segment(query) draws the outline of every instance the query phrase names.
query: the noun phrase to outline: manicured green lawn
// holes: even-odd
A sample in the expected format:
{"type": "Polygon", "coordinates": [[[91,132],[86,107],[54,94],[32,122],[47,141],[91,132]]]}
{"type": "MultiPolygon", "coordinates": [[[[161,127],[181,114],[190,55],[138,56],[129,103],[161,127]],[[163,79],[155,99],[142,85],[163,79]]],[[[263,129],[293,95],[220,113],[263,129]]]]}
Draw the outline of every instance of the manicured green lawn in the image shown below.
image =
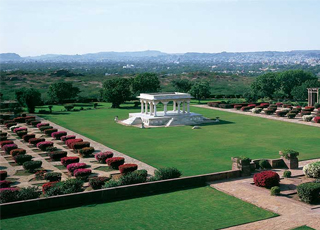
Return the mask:
{"type": "MultiPolygon", "coordinates": [[[[114,117],[119,115],[119,119],[127,119],[129,112],[137,112],[141,109],[134,109],[131,104],[123,105],[122,109],[111,109],[109,104],[104,104],[100,109],[75,112],[59,112],[59,114],[45,115],[42,116],[56,123],[106,145],[110,147],[149,164],[155,167],[175,167],[181,170],[184,176],[215,172],[231,169],[231,156],[247,156],[253,159],[262,158],[279,158],[278,150],[290,148],[300,152],[300,159],[320,158],[320,128],[284,122],[208,109],[192,107],[190,111],[200,113],[209,118],[221,117],[222,122],[218,124],[204,125],[199,130],[192,130],[190,126],[163,128],[140,129],[135,127],[127,127],[114,122],[114,117]]],[[[59,111],[61,107],[56,106],[53,108],[59,111]]],[[[163,110],[160,106],[158,110],[163,110]]]]}
{"type": "Polygon", "coordinates": [[[0,225],[2,230],[19,230],[23,229],[34,230],[59,230],[66,229],[71,230],[90,229],[157,229],[218,229],[277,216],[274,213],[267,211],[208,187],[202,187],[193,189],[185,190],[162,194],[114,202],[57,211],[33,215],[2,220],[0,225]]]}
{"type": "Polygon", "coordinates": [[[294,229],[291,230],[315,230],[313,228],[306,226],[300,226],[302,227],[298,227],[294,229]]]}

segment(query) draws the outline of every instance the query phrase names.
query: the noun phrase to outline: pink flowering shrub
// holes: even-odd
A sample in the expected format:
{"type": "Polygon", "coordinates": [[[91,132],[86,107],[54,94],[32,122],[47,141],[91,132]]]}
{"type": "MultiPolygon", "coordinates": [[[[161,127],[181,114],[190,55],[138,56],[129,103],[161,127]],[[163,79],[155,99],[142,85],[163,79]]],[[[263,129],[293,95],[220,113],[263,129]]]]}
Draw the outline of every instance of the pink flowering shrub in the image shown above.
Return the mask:
{"type": "Polygon", "coordinates": [[[120,165],[119,168],[121,174],[125,174],[131,172],[132,172],[138,169],[138,165],[136,164],[122,164],[124,165],[120,165]]]}
{"type": "Polygon", "coordinates": [[[38,129],[42,126],[49,126],[49,123],[39,123],[36,125],[38,129]]]}
{"type": "Polygon", "coordinates": [[[57,140],[61,140],[59,139],[63,136],[66,136],[67,134],[67,132],[63,131],[57,131],[59,132],[55,132],[51,133],[51,137],[55,138],[57,140]]]}
{"type": "Polygon", "coordinates": [[[67,147],[71,149],[72,148],[72,144],[77,142],[81,142],[84,140],[82,139],[78,138],[80,139],[70,139],[65,141],[65,143],[67,146],[67,147]]]}
{"type": "Polygon", "coordinates": [[[316,116],[318,117],[314,117],[314,122],[316,123],[320,123],[320,116],[316,116]]]}
{"type": "Polygon", "coordinates": [[[5,154],[10,154],[10,151],[14,149],[17,149],[19,147],[15,144],[8,144],[6,145],[5,145],[1,148],[7,153],[5,154]]]}
{"type": "Polygon", "coordinates": [[[91,169],[80,168],[80,169],[73,170],[75,171],[73,173],[76,178],[80,178],[87,177],[92,173],[91,169]]]}
{"type": "Polygon", "coordinates": [[[64,142],[65,142],[70,139],[75,139],[76,136],[74,135],[66,135],[68,136],[63,136],[59,139],[64,142]]]}
{"type": "Polygon", "coordinates": [[[5,145],[10,144],[14,144],[14,142],[10,140],[3,140],[5,141],[1,141],[0,144],[1,148],[5,145]]]}
{"type": "Polygon", "coordinates": [[[67,166],[68,165],[72,163],[78,163],[80,159],[78,158],[80,157],[63,157],[65,158],[61,158],[61,164],[65,166],[66,168],[67,166]]]}
{"type": "Polygon", "coordinates": [[[86,166],[86,164],[84,163],[72,163],[68,165],[67,164],[67,169],[72,175],[73,173],[76,169],[85,168],[86,166]]]}
{"type": "Polygon", "coordinates": [[[98,162],[102,163],[106,163],[106,160],[109,158],[113,157],[113,153],[110,151],[105,151],[107,152],[102,152],[95,154],[95,158],[98,162]]]}
{"type": "Polygon", "coordinates": [[[27,131],[27,128],[23,127],[18,127],[20,128],[16,128],[12,131],[15,133],[17,133],[19,131],[27,131]]]}
{"type": "Polygon", "coordinates": [[[52,147],[53,146],[53,142],[48,141],[45,141],[37,143],[36,147],[37,145],[37,149],[38,148],[43,151],[47,151],[45,150],[49,147],[52,147]]]}

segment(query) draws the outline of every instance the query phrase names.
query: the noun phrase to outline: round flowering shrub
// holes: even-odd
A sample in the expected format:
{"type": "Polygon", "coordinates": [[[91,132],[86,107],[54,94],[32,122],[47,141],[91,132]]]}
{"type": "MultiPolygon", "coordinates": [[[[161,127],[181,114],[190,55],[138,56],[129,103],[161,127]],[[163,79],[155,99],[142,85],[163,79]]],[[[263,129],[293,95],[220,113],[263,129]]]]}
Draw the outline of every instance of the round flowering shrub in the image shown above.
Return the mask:
{"type": "Polygon", "coordinates": [[[316,178],[320,178],[320,161],[316,162],[313,162],[308,164],[303,167],[303,171],[306,176],[309,177],[316,178]]]}
{"type": "Polygon", "coordinates": [[[320,116],[318,116],[314,118],[314,122],[316,123],[320,123],[320,116]]]}
{"type": "Polygon", "coordinates": [[[53,128],[51,129],[46,129],[44,132],[46,135],[51,137],[51,134],[58,131],[57,129],[53,128]]]}
{"type": "Polygon", "coordinates": [[[3,146],[2,149],[7,153],[5,154],[10,154],[10,151],[14,149],[17,149],[18,148],[16,144],[7,144],[3,146]]]}
{"type": "Polygon", "coordinates": [[[310,111],[310,112],[314,111],[314,107],[312,106],[307,106],[303,109],[306,111],[310,111]]]}
{"type": "Polygon", "coordinates": [[[59,160],[60,162],[61,158],[63,158],[67,156],[67,151],[52,151],[54,152],[50,152],[49,155],[50,159],[55,161],[59,160]]]}
{"type": "Polygon", "coordinates": [[[0,188],[9,188],[12,182],[10,181],[5,180],[1,180],[0,183],[0,188]]]}
{"type": "Polygon", "coordinates": [[[119,166],[120,173],[125,174],[131,172],[132,172],[138,169],[138,165],[136,164],[124,164],[119,166]]]}
{"type": "Polygon", "coordinates": [[[95,150],[93,147],[85,147],[81,149],[80,148],[79,152],[82,156],[87,157],[92,156],[92,155],[95,150]]]}
{"type": "Polygon", "coordinates": [[[258,173],[254,175],[253,179],[256,186],[270,188],[275,186],[279,186],[280,178],[278,174],[272,171],[264,171],[259,173],[258,173]]]}
{"type": "Polygon", "coordinates": [[[51,126],[42,126],[39,128],[41,132],[44,132],[49,129],[53,129],[53,127],[51,126]]]}
{"type": "Polygon", "coordinates": [[[303,115],[302,117],[303,121],[310,122],[312,120],[314,116],[310,115],[303,115]]]}
{"type": "Polygon", "coordinates": [[[261,103],[260,106],[264,108],[267,108],[269,105],[269,103],[261,103]]]}
{"type": "Polygon", "coordinates": [[[73,150],[79,150],[86,147],[90,147],[90,142],[76,142],[71,145],[71,146],[73,150]]]}
{"type": "Polygon", "coordinates": [[[17,117],[13,119],[15,122],[20,123],[24,123],[25,121],[25,117],[17,117]]]}
{"type": "Polygon", "coordinates": [[[234,105],[234,107],[235,109],[240,110],[242,107],[242,105],[234,105]]]}
{"type": "Polygon", "coordinates": [[[32,138],[35,138],[35,134],[27,134],[23,136],[22,139],[27,142],[30,142],[28,141],[32,138]]]}
{"type": "Polygon", "coordinates": [[[42,161],[27,161],[23,163],[23,168],[27,171],[33,173],[35,170],[36,169],[41,167],[42,165],[42,161]]]}
{"type": "Polygon", "coordinates": [[[34,127],[38,127],[36,126],[41,123],[40,121],[31,121],[31,125],[34,127]]]}
{"type": "Polygon", "coordinates": [[[1,148],[5,145],[10,144],[14,144],[14,142],[10,140],[4,140],[6,141],[1,141],[0,144],[1,148]]]}
{"type": "Polygon", "coordinates": [[[13,157],[17,156],[18,155],[25,155],[26,154],[26,150],[25,149],[17,148],[18,149],[14,149],[10,151],[10,155],[13,157]]]}
{"type": "Polygon", "coordinates": [[[255,107],[257,105],[255,104],[249,104],[248,107],[255,107]]]}
{"type": "Polygon", "coordinates": [[[36,126],[38,129],[43,126],[49,126],[49,123],[38,123],[36,126]]]}
{"type": "Polygon", "coordinates": [[[280,110],[282,111],[277,111],[276,114],[278,117],[283,117],[289,112],[285,110],[280,110]]]}
{"type": "Polygon", "coordinates": [[[107,152],[102,152],[95,154],[95,158],[98,162],[102,163],[106,163],[106,161],[108,158],[112,158],[113,157],[113,153],[110,151],[105,151],[107,152]]]}
{"type": "Polygon", "coordinates": [[[83,139],[77,138],[79,139],[69,139],[65,141],[65,143],[67,146],[67,147],[71,149],[72,148],[72,144],[78,142],[83,142],[83,139]]]}
{"type": "Polygon", "coordinates": [[[113,158],[108,158],[106,161],[107,165],[114,169],[118,169],[120,165],[124,164],[125,159],[122,157],[111,157],[113,158]]]}
{"type": "Polygon", "coordinates": [[[32,157],[31,155],[18,155],[14,157],[14,160],[17,164],[22,165],[24,165],[22,164],[28,161],[31,161],[32,157]]]}
{"type": "Polygon", "coordinates": [[[21,138],[29,132],[25,130],[21,130],[23,131],[17,131],[17,133],[16,134],[21,138]]]}
{"type": "Polygon", "coordinates": [[[244,106],[240,109],[245,112],[250,110],[251,109],[253,108],[248,106],[244,106]]]}
{"type": "Polygon", "coordinates": [[[43,151],[47,151],[45,150],[49,147],[52,147],[53,146],[53,142],[48,141],[45,141],[37,143],[36,147],[37,145],[37,149],[38,148],[43,151]]]}
{"type": "Polygon", "coordinates": [[[296,113],[293,113],[291,112],[287,114],[288,119],[294,119],[296,117],[296,113]]]}
{"type": "Polygon", "coordinates": [[[276,106],[280,107],[283,106],[283,103],[276,103],[276,106]]]}
{"type": "Polygon", "coordinates": [[[11,126],[17,125],[17,123],[15,122],[8,122],[10,123],[6,123],[5,125],[8,130],[11,126]]]}
{"type": "Polygon", "coordinates": [[[301,110],[301,116],[307,115],[311,115],[311,111],[307,111],[303,110],[302,112],[301,110]]]}
{"type": "Polygon", "coordinates": [[[19,127],[17,128],[16,128],[12,131],[15,133],[17,133],[19,131],[24,131],[28,129],[24,127],[19,127]]]}
{"type": "Polygon", "coordinates": [[[55,181],[57,182],[49,182],[42,185],[42,190],[44,195],[49,189],[50,189],[55,186],[57,186],[55,185],[59,182],[55,181]]]}
{"type": "Polygon", "coordinates": [[[81,179],[85,179],[92,173],[91,169],[80,168],[80,169],[73,170],[75,171],[73,173],[75,177],[81,179]]]}
{"type": "Polygon", "coordinates": [[[7,176],[7,171],[0,171],[0,180],[5,180],[5,179],[7,176]]]}
{"type": "Polygon", "coordinates": [[[63,131],[57,131],[59,132],[55,132],[51,133],[51,137],[55,138],[57,140],[61,140],[59,139],[63,136],[66,136],[67,134],[67,132],[63,131]]]}
{"type": "Polygon", "coordinates": [[[35,146],[39,143],[42,142],[46,141],[45,140],[45,138],[33,138],[29,139],[29,144],[31,144],[35,146]]]}
{"type": "Polygon", "coordinates": [[[50,181],[51,182],[57,181],[61,181],[61,178],[62,174],[58,172],[50,172],[45,174],[45,179],[50,181]]]}
{"type": "Polygon", "coordinates": [[[73,176],[73,172],[77,169],[84,168],[86,167],[86,164],[84,163],[72,163],[68,165],[67,164],[67,169],[73,176]]]}
{"type": "Polygon", "coordinates": [[[102,187],[105,183],[106,182],[111,179],[108,177],[94,177],[89,179],[89,184],[92,188],[93,189],[101,189],[102,187]]]}
{"type": "Polygon", "coordinates": [[[65,158],[61,158],[61,164],[65,166],[66,168],[67,166],[68,165],[72,163],[78,163],[79,161],[79,157],[63,157],[65,158]]]}
{"type": "Polygon", "coordinates": [[[71,139],[75,139],[76,136],[74,135],[66,135],[68,136],[63,136],[59,139],[64,142],[67,140],[71,139]]]}

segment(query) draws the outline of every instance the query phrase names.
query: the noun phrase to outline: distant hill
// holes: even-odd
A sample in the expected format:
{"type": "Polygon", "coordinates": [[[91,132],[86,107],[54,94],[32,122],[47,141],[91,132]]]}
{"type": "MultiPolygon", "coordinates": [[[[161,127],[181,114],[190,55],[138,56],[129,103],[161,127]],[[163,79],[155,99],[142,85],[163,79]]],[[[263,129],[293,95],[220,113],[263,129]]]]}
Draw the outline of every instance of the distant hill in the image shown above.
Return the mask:
{"type": "Polygon", "coordinates": [[[18,61],[22,59],[18,54],[14,53],[1,53],[0,56],[0,61],[18,61]]]}

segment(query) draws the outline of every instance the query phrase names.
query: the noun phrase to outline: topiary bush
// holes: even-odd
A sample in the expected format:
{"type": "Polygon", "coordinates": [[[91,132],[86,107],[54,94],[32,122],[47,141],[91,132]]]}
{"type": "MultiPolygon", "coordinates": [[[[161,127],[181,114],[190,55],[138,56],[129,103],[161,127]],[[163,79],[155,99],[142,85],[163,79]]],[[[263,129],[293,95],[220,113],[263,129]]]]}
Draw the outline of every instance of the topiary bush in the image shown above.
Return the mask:
{"type": "Polygon", "coordinates": [[[71,148],[74,150],[78,150],[82,149],[86,147],[90,147],[90,142],[76,142],[71,144],[71,148]]]}
{"type": "Polygon", "coordinates": [[[259,173],[258,173],[254,175],[253,179],[256,186],[270,188],[274,186],[279,186],[280,178],[278,174],[272,171],[264,171],[259,173]]]}
{"type": "Polygon", "coordinates": [[[45,138],[32,138],[29,140],[29,144],[31,144],[35,146],[40,142],[44,142],[45,140],[45,138]]]}
{"type": "Polygon", "coordinates": [[[27,128],[23,127],[16,127],[18,128],[14,128],[13,131],[15,133],[17,133],[19,131],[27,131],[27,128]]]}
{"type": "Polygon", "coordinates": [[[260,160],[259,162],[259,166],[263,169],[267,169],[271,168],[271,166],[268,160],[262,159],[264,160],[260,160]]]}
{"type": "Polygon", "coordinates": [[[79,152],[83,157],[87,157],[92,156],[93,152],[94,154],[95,149],[92,147],[85,147],[81,149],[80,148],[79,152]]]}
{"type": "Polygon", "coordinates": [[[133,171],[135,172],[130,172],[122,175],[119,180],[120,185],[128,185],[133,184],[142,183],[146,182],[147,178],[147,175],[140,173],[137,171],[133,171]]]}
{"type": "Polygon", "coordinates": [[[45,179],[50,181],[51,182],[57,181],[61,181],[61,178],[62,174],[58,172],[50,172],[45,174],[45,179]]]}
{"type": "Polygon", "coordinates": [[[263,111],[266,113],[264,114],[269,115],[271,115],[276,111],[272,109],[267,109],[263,111]]]}
{"type": "Polygon", "coordinates": [[[14,157],[14,160],[17,164],[22,165],[24,165],[22,164],[28,161],[31,161],[32,157],[31,155],[18,155],[14,157]]]}
{"type": "Polygon", "coordinates": [[[7,171],[5,171],[1,170],[0,173],[0,180],[5,180],[7,176],[7,171]]]}
{"type": "Polygon", "coordinates": [[[2,148],[5,152],[6,154],[10,154],[10,151],[18,148],[19,147],[15,144],[7,144],[2,147],[2,148]]]}
{"type": "Polygon", "coordinates": [[[28,132],[25,130],[21,131],[17,131],[16,135],[17,134],[21,139],[25,134],[26,136],[28,132]]]}
{"type": "Polygon", "coordinates": [[[9,188],[12,183],[11,181],[4,180],[0,180],[0,188],[9,188]]]}
{"type": "Polygon", "coordinates": [[[38,127],[36,126],[41,123],[40,121],[31,121],[31,125],[34,127],[38,127]]]}
{"type": "Polygon", "coordinates": [[[263,108],[253,108],[252,111],[252,113],[258,114],[261,113],[262,109],[263,108]]]}
{"type": "Polygon", "coordinates": [[[67,165],[67,169],[73,176],[73,173],[76,169],[85,168],[87,165],[84,163],[72,163],[67,165]]]}
{"type": "Polygon", "coordinates": [[[106,162],[108,165],[109,166],[114,169],[118,169],[120,165],[124,164],[125,159],[122,157],[111,157],[113,158],[108,158],[106,161],[106,162]]]}
{"type": "Polygon", "coordinates": [[[271,195],[272,196],[276,196],[280,194],[280,187],[279,186],[275,186],[273,187],[272,187],[270,191],[271,195]]]}
{"type": "Polygon", "coordinates": [[[0,145],[3,150],[3,146],[9,144],[14,144],[14,142],[10,140],[3,140],[5,141],[0,141],[0,145]]]}
{"type": "Polygon", "coordinates": [[[17,123],[15,122],[8,122],[10,123],[6,123],[5,125],[8,130],[11,126],[17,125],[17,123]]]}
{"type": "Polygon", "coordinates": [[[297,158],[295,157],[299,156],[299,152],[291,149],[284,149],[286,150],[282,150],[280,154],[282,154],[280,155],[287,159],[293,158],[297,158]]]}
{"type": "Polygon", "coordinates": [[[299,197],[301,201],[308,203],[316,203],[320,200],[319,196],[320,192],[320,183],[312,182],[306,182],[308,183],[304,183],[297,186],[297,192],[299,197]]]}
{"type": "Polygon", "coordinates": [[[178,178],[182,175],[181,171],[180,171],[177,169],[173,167],[170,167],[166,168],[159,168],[159,169],[155,171],[155,177],[159,180],[163,180],[167,179],[178,178]]]}
{"type": "Polygon", "coordinates": [[[44,130],[44,132],[47,136],[51,137],[51,134],[57,132],[58,130],[54,128],[50,128],[52,129],[48,129],[44,130]]]}
{"type": "Polygon", "coordinates": [[[42,126],[38,129],[42,132],[45,132],[45,130],[52,129],[54,128],[51,126],[42,126]]]}
{"type": "Polygon", "coordinates": [[[67,156],[67,151],[52,151],[54,152],[50,152],[49,155],[50,159],[55,161],[60,160],[62,159],[60,158],[63,158],[67,156]]]}
{"type": "Polygon", "coordinates": [[[302,117],[303,121],[309,122],[315,117],[312,115],[303,115],[302,117]]]}
{"type": "Polygon", "coordinates": [[[277,111],[276,114],[278,117],[283,117],[289,112],[285,110],[280,110],[282,111],[277,111]]]}
{"type": "Polygon", "coordinates": [[[0,203],[6,203],[10,202],[17,201],[18,197],[19,189],[17,188],[3,188],[1,189],[0,190],[0,203]]]}
{"type": "Polygon", "coordinates": [[[75,177],[82,180],[86,180],[91,173],[92,173],[91,169],[83,168],[78,168],[80,169],[75,169],[73,173],[75,177]]]}
{"type": "Polygon", "coordinates": [[[301,116],[310,115],[311,115],[311,111],[302,110],[300,113],[301,113],[301,116]]]}
{"type": "Polygon", "coordinates": [[[296,117],[296,113],[293,113],[291,112],[287,114],[288,119],[294,119],[296,117]]]}
{"type": "Polygon", "coordinates": [[[320,178],[320,161],[316,162],[313,162],[308,164],[303,167],[303,171],[304,173],[307,177],[316,178],[320,178]]]}
{"type": "Polygon", "coordinates": [[[105,151],[107,152],[102,152],[95,154],[95,159],[100,163],[106,163],[106,161],[108,158],[112,158],[113,157],[113,153],[110,151],[105,151]]]}
{"type": "Polygon", "coordinates": [[[292,171],[286,170],[283,172],[283,177],[288,178],[290,178],[292,173],[290,172],[292,171]]]}
{"type": "Polygon", "coordinates": [[[83,142],[83,140],[79,138],[80,139],[69,139],[65,141],[65,143],[67,146],[67,147],[71,149],[73,144],[77,142],[83,142]]]}
{"type": "Polygon", "coordinates": [[[132,172],[138,169],[138,165],[136,164],[122,164],[124,165],[120,165],[119,168],[121,174],[125,174],[131,172],[132,172]]]}
{"type": "Polygon", "coordinates": [[[27,161],[23,163],[23,168],[29,172],[32,173],[36,170],[34,169],[40,168],[42,165],[42,161],[27,161]]]}
{"type": "Polygon", "coordinates": [[[36,147],[37,145],[37,149],[38,148],[43,151],[47,151],[45,150],[49,147],[52,147],[53,146],[53,142],[47,141],[43,141],[45,142],[41,142],[37,143],[36,147]]]}
{"type": "Polygon", "coordinates": [[[35,138],[35,134],[27,134],[23,136],[22,139],[27,142],[30,142],[28,141],[32,138],[35,138]]]}
{"type": "Polygon", "coordinates": [[[61,158],[61,164],[65,166],[66,168],[67,166],[68,165],[72,163],[78,163],[80,159],[78,158],[80,157],[63,157],[65,158],[61,158]]]}
{"type": "Polygon", "coordinates": [[[109,180],[111,179],[108,177],[94,177],[89,179],[89,184],[92,188],[93,189],[101,189],[104,184],[109,180]]]}
{"type": "Polygon", "coordinates": [[[59,139],[64,142],[67,140],[74,139],[75,139],[76,136],[74,135],[66,135],[68,136],[63,136],[59,139]]]}
{"type": "Polygon", "coordinates": [[[59,139],[63,136],[66,136],[67,134],[67,132],[63,131],[59,131],[51,133],[51,137],[55,138],[57,140],[61,140],[59,139]]]}
{"type": "Polygon", "coordinates": [[[39,129],[41,128],[39,127],[48,126],[49,126],[49,123],[39,123],[35,126],[39,129]]]}
{"type": "Polygon", "coordinates": [[[25,149],[17,148],[18,149],[14,149],[10,151],[10,154],[13,158],[18,155],[25,155],[26,154],[26,150],[25,149]]]}

